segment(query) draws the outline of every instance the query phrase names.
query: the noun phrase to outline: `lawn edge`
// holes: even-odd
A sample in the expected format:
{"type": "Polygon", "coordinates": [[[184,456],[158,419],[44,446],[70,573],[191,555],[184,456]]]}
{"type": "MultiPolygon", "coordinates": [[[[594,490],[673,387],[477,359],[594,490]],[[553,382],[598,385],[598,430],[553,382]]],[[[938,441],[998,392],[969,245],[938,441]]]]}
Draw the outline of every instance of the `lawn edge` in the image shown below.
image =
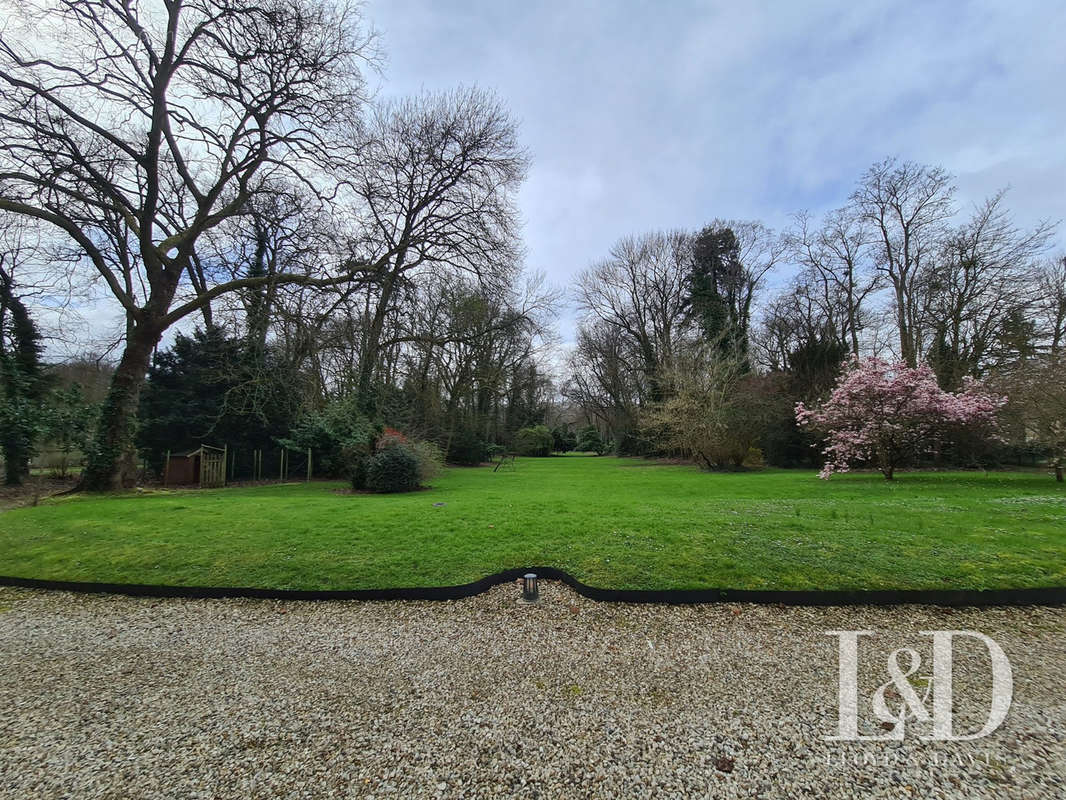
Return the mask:
{"type": "Polygon", "coordinates": [[[480,594],[498,585],[519,580],[525,573],[534,572],[540,579],[561,581],[583,596],[596,601],[647,604],[700,604],[730,602],[795,606],[868,606],[923,605],[961,607],[1040,605],[1053,606],[1066,605],[1066,587],[1009,589],[851,590],[798,590],[670,589],[654,590],[608,589],[586,585],[562,570],[552,567],[527,567],[505,570],[466,584],[435,587],[402,587],[378,589],[322,590],[278,589],[255,587],[218,587],[82,582],[0,576],[0,586],[144,597],[205,599],[243,598],[322,601],[359,600],[363,601],[410,600],[444,601],[461,599],[480,594]]]}

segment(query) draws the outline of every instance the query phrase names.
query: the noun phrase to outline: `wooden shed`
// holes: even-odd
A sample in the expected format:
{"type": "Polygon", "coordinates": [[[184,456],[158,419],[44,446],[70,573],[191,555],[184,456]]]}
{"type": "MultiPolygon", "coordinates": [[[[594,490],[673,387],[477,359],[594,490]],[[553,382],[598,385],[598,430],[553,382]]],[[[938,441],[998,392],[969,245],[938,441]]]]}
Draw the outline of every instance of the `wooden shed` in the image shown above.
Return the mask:
{"type": "Polygon", "coordinates": [[[219,448],[201,444],[197,449],[183,454],[168,454],[164,468],[163,486],[182,486],[197,485],[201,488],[221,487],[225,485],[226,475],[227,451],[225,447],[219,448]]]}

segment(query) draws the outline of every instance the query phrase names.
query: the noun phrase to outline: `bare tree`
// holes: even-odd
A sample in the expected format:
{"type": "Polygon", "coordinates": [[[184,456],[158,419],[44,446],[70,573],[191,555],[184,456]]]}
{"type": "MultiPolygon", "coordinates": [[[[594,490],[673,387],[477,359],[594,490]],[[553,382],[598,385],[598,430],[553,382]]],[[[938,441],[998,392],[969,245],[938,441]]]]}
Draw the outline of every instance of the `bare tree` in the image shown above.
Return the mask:
{"type": "Polygon", "coordinates": [[[925,263],[915,283],[916,295],[922,298],[922,328],[935,334],[927,353],[920,354],[929,358],[944,388],[957,389],[965,375],[977,376],[998,361],[1025,356],[1028,349],[1035,349],[1036,325],[1029,319],[1038,299],[1037,269],[1039,258],[1045,253],[1054,226],[1045,222],[1028,231],[1017,228],[1002,205],[1005,192],[1000,192],[976,208],[971,220],[946,234],[936,258],[925,263]]]}
{"type": "Polygon", "coordinates": [[[469,282],[453,284],[444,287],[447,324],[439,331],[426,330],[415,340],[431,358],[431,364],[418,366],[435,377],[440,388],[440,423],[447,445],[461,431],[472,432],[485,441],[507,441],[520,426],[534,422],[547,380],[541,365],[546,333],[543,323],[552,311],[543,305],[551,296],[532,291],[491,295],[469,282]]]}
{"type": "MultiPolygon", "coordinates": [[[[273,182],[262,188],[239,213],[221,223],[207,234],[192,263],[193,283],[203,289],[218,282],[263,277],[267,282],[250,285],[220,299],[222,318],[231,320],[236,328],[243,326],[247,341],[261,350],[266,346],[271,320],[285,297],[294,292],[350,292],[373,281],[368,274],[357,274],[340,286],[323,289],[285,282],[285,276],[325,274],[340,248],[336,247],[333,222],[320,199],[302,185],[291,182],[273,182]]],[[[211,325],[215,319],[211,303],[202,307],[205,325],[211,325]]],[[[329,306],[322,313],[328,316],[329,306]]]]}
{"type": "Polygon", "coordinates": [[[636,428],[638,410],[648,395],[641,366],[641,357],[631,339],[618,327],[597,318],[579,325],[576,346],[569,360],[569,377],[562,389],[563,396],[581,408],[587,420],[600,420],[610,434],[623,434],[636,428]]]}
{"type": "Polygon", "coordinates": [[[576,290],[580,307],[591,316],[618,329],[629,341],[639,356],[639,368],[646,382],[648,397],[642,399],[659,400],[669,391],[663,378],[676,347],[680,345],[689,326],[686,313],[689,301],[688,281],[691,264],[691,237],[683,231],[669,231],[624,238],[612,248],[610,257],[580,274],[576,290]]]}
{"type": "Polygon", "coordinates": [[[1063,482],[1066,465],[1066,360],[1060,355],[1042,354],[1035,358],[1012,365],[992,378],[992,385],[1010,397],[1007,410],[1019,423],[1016,435],[1019,444],[1040,446],[1047,449],[1049,464],[1057,481],[1063,482]]]}
{"type": "Polygon", "coordinates": [[[869,265],[871,234],[865,220],[847,207],[829,212],[816,230],[812,230],[810,218],[806,213],[797,214],[795,227],[786,237],[793,256],[808,271],[803,281],[819,307],[833,337],[846,343],[854,357],[859,354],[861,332],[866,325],[864,304],[879,287],[878,275],[869,265]]]}
{"type": "Polygon", "coordinates": [[[1044,264],[1038,275],[1038,310],[1043,318],[1043,331],[1048,351],[1054,357],[1063,356],[1066,349],[1066,255],[1044,264]]]}
{"type": "Polygon", "coordinates": [[[894,297],[894,312],[901,358],[912,367],[916,365],[923,351],[922,332],[922,309],[918,283],[925,267],[937,256],[947,226],[955,211],[953,178],[942,168],[889,158],[872,166],[863,177],[851,198],[853,212],[872,228],[877,241],[875,263],[887,278],[894,297]]]}
{"type": "Polygon", "coordinates": [[[837,314],[844,309],[836,295],[826,296],[827,285],[818,279],[808,270],[796,276],[793,282],[769,301],[762,310],[760,322],[753,337],[753,350],[758,363],[771,371],[789,370],[793,353],[818,342],[844,343],[836,324],[839,320],[837,314]]]}
{"type": "Polygon", "coordinates": [[[414,275],[428,270],[470,276],[485,285],[507,286],[516,273],[520,257],[517,214],[513,197],[527,170],[528,157],[518,144],[515,125],[494,95],[476,88],[444,94],[419,96],[377,107],[359,142],[362,155],[348,178],[358,201],[360,233],[354,244],[355,260],[374,264],[375,290],[368,303],[368,325],[361,348],[356,392],[366,411],[374,407],[372,387],[379,364],[386,316],[396,313],[414,275]]]}
{"type": "MultiPolygon", "coordinates": [[[[10,214],[0,213],[0,281],[12,291],[17,284],[19,288],[19,303],[24,302],[28,293],[24,273],[27,263],[32,260],[40,248],[39,237],[32,220],[24,220],[10,214]]],[[[5,340],[2,334],[9,322],[8,316],[9,310],[6,305],[0,305],[0,358],[5,355],[5,340]]]]}
{"type": "Polygon", "coordinates": [[[333,274],[241,277],[211,284],[189,279],[202,235],[243,209],[264,185],[266,175],[286,172],[310,185],[311,166],[330,160],[339,153],[327,133],[360,107],[362,84],[358,65],[371,53],[368,39],[357,32],[358,15],[348,4],[312,0],[167,0],[143,4],[114,0],[27,0],[9,18],[0,37],[0,209],[46,221],[69,237],[127,315],[127,335],[82,484],[85,489],[117,489],[127,476],[133,418],[151,353],[167,327],[226,293],[276,281],[307,284],[343,282],[354,267],[350,264],[333,274]]]}

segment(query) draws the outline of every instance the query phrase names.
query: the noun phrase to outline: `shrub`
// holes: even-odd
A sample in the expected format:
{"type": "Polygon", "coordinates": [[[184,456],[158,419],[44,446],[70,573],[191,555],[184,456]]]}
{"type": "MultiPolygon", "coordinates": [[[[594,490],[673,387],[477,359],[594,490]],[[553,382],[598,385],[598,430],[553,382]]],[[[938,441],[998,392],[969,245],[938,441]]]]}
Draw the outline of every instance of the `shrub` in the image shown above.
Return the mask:
{"type": "Polygon", "coordinates": [[[539,425],[520,429],[515,435],[515,450],[519,455],[528,456],[550,456],[553,445],[553,439],[551,431],[545,425],[539,425]]]}
{"type": "Polygon", "coordinates": [[[363,444],[355,442],[350,442],[341,449],[340,455],[337,460],[341,465],[337,473],[342,473],[351,481],[353,488],[361,490],[366,488],[366,474],[367,462],[373,452],[369,443],[363,444]]]}
{"type": "Polygon", "coordinates": [[[386,427],[374,441],[372,447],[354,441],[343,449],[347,473],[354,489],[381,492],[408,491],[439,474],[443,461],[440,449],[435,443],[418,440],[411,440],[396,429],[386,427]],[[413,484],[408,479],[405,468],[400,463],[409,459],[392,451],[400,451],[415,462],[415,476],[413,484]]]}
{"type": "Polygon", "coordinates": [[[751,448],[757,445],[782,402],[773,377],[754,375],[748,372],[744,360],[722,355],[714,350],[695,351],[687,361],[677,367],[672,374],[673,394],[649,412],[643,420],[645,434],[664,450],[685,453],[706,469],[733,469],[741,467],[751,448]]]}
{"type": "Polygon", "coordinates": [[[47,406],[43,410],[43,437],[54,446],[53,458],[42,466],[51,467],[53,477],[67,477],[69,467],[75,453],[86,453],[92,441],[94,424],[99,414],[99,408],[85,399],[80,384],[74,383],[67,389],[58,389],[52,393],[47,406]]]}
{"type": "Polygon", "coordinates": [[[312,450],[316,474],[331,477],[353,477],[358,467],[357,461],[367,456],[372,452],[375,439],[381,434],[381,426],[373,423],[355,409],[354,401],[347,400],[334,403],[322,410],[309,413],[300,418],[287,439],[278,440],[279,445],[298,451],[312,450]]]}
{"type": "Polygon", "coordinates": [[[360,490],[365,490],[367,487],[367,464],[369,457],[363,453],[350,458],[347,469],[350,481],[353,489],[360,490]]]}
{"type": "Polygon", "coordinates": [[[823,463],[820,454],[825,442],[811,430],[799,427],[795,419],[794,412],[788,408],[784,414],[777,414],[769,422],[760,440],[766,463],[773,466],[786,468],[819,466],[823,463]]]}
{"type": "Polygon", "coordinates": [[[762,449],[757,447],[750,447],[741,465],[748,468],[760,468],[765,467],[766,463],[762,449]]]}
{"type": "Polygon", "coordinates": [[[575,450],[578,439],[577,435],[563,427],[557,427],[552,429],[553,443],[553,451],[563,453],[575,450]]]}
{"type": "Polygon", "coordinates": [[[449,444],[446,456],[448,462],[461,465],[472,466],[477,466],[488,459],[487,444],[475,431],[468,429],[456,431],[449,444]]]}
{"type": "Polygon", "coordinates": [[[365,487],[370,491],[380,493],[391,493],[411,491],[419,486],[419,461],[410,448],[399,444],[393,444],[382,449],[366,459],[365,478],[365,487]]]}
{"type": "Polygon", "coordinates": [[[590,425],[582,430],[577,439],[574,449],[580,452],[594,452],[598,455],[602,455],[608,447],[595,426],[590,425]]]}
{"type": "Polygon", "coordinates": [[[420,483],[430,480],[440,474],[443,464],[443,456],[440,448],[435,443],[424,441],[416,441],[408,444],[408,450],[416,457],[418,478],[420,483]]]}

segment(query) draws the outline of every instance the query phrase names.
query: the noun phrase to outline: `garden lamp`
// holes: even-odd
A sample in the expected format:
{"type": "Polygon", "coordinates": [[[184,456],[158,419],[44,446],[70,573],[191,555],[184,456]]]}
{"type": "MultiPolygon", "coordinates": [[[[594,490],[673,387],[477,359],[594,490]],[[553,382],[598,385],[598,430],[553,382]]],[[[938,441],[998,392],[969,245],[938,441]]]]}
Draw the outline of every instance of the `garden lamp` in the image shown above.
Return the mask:
{"type": "Polygon", "coordinates": [[[522,599],[527,602],[533,602],[537,600],[539,596],[537,578],[536,573],[528,573],[523,576],[522,587],[522,599]]]}

